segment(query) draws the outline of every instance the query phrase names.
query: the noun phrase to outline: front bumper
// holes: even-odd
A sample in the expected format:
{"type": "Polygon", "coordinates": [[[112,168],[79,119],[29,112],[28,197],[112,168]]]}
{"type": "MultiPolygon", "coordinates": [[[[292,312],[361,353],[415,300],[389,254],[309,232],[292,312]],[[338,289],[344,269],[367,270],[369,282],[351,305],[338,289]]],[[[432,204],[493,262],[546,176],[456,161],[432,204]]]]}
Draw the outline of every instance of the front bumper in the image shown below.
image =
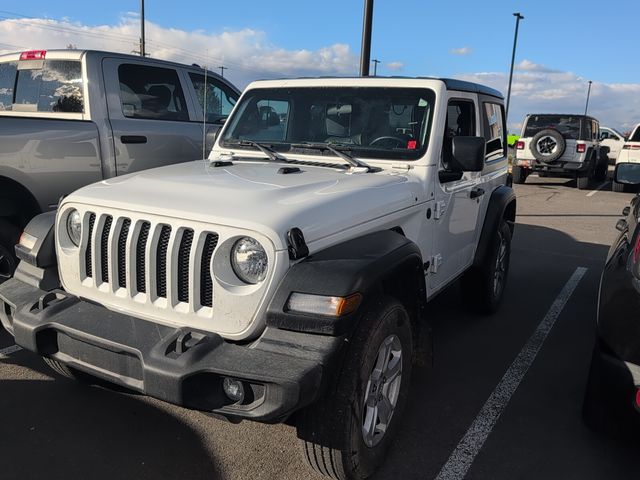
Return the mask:
{"type": "Polygon", "coordinates": [[[344,344],[343,338],[291,332],[268,327],[260,338],[247,346],[231,343],[214,333],[166,326],[109,310],[62,292],[46,292],[12,278],[0,286],[0,315],[5,326],[14,336],[17,344],[40,355],[52,358],[66,365],[124,387],[184,407],[218,414],[231,418],[245,418],[266,422],[281,422],[295,411],[313,402],[321,392],[328,370],[344,344]],[[225,377],[242,380],[246,398],[236,404],[225,395],[222,385],[225,377]]]}

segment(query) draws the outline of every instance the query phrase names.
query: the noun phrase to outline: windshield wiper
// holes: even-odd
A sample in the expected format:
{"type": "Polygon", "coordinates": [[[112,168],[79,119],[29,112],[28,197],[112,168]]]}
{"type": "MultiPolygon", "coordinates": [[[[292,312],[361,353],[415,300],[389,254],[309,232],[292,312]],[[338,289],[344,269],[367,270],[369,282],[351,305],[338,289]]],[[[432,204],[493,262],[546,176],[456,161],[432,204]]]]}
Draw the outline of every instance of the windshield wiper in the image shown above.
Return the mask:
{"type": "Polygon", "coordinates": [[[330,151],[347,162],[352,167],[351,171],[358,168],[363,169],[367,172],[377,171],[375,169],[364,162],[355,158],[341,150],[337,148],[341,148],[349,150],[352,148],[345,144],[340,144],[324,142],[303,142],[301,143],[293,143],[289,146],[292,148],[304,148],[330,151]]]}
{"type": "Polygon", "coordinates": [[[226,144],[230,145],[241,146],[250,146],[258,149],[267,156],[270,160],[274,161],[283,162],[289,162],[289,160],[283,156],[273,149],[270,145],[267,145],[251,140],[242,139],[244,140],[226,140],[226,144]]]}

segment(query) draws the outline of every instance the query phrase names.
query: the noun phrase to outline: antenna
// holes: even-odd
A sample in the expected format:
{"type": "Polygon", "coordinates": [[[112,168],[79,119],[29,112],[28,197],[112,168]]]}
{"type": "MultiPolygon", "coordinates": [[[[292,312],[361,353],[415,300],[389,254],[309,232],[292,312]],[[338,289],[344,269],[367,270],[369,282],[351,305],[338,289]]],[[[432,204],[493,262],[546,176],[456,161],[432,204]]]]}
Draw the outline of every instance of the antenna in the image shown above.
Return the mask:
{"type": "MultiPolygon", "coordinates": [[[[203,161],[206,161],[206,137],[207,129],[206,125],[207,115],[207,92],[208,88],[207,83],[208,76],[207,78],[208,68],[205,63],[204,70],[204,83],[203,106],[203,138],[202,155],[203,161]]],[[[208,50],[207,53],[208,56],[208,50]]]]}

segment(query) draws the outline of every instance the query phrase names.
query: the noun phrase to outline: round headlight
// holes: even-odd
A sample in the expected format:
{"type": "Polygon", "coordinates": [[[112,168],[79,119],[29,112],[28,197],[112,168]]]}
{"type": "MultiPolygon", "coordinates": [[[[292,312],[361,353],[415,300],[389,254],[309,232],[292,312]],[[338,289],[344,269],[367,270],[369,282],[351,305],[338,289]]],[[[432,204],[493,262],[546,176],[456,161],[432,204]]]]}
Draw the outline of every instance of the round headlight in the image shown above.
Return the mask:
{"type": "Polygon", "coordinates": [[[67,218],[66,222],[67,230],[69,237],[74,245],[79,246],[81,239],[82,228],[80,214],[77,210],[73,209],[67,214],[67,218]]]}
{"type": "Polygon", "coordinates": [[[268,260],[267,255],[264,249],[258,241],[250,237],[244,237],[235,242],[231,252],[231,262],[233,270],[238,277],[244,282],[250,284],[257,284],[265,279],[268,267],[268,260]]]}

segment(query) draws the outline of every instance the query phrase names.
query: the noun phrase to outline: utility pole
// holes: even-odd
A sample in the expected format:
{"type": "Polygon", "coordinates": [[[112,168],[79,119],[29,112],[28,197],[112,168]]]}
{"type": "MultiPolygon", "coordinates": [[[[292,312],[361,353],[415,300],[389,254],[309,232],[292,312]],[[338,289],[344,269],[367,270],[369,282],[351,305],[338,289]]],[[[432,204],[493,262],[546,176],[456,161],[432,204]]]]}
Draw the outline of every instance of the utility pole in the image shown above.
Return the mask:
{"type": "Polygon", "coordinates": [[[217,67],[220,69],[220,73],[223,78],[224,76],[224,70],[228,69],[228,67],[222,66],[217,67]]]}
{"type": "Polygon", "coordinates": [[[586,116],[587,114],[588,107],[589,103],[590,93],[592,82],[590,79],[588,82],[588,91],[586,100],[585,111],[584,115],[586,116]]]}
{"type": "Polygon", "coordinates": [[[510,71],[508,89],[507,99],[506,104],[506,111],[505,115],[507,121],[508,118],[511,90],[513,74],[516,49],[518,33],[519,21],[525,17],[518,12],[512,14],[516,17],[516,22],[514,39],[512,55],[510,71]]]}
{"type": "Polygon", "coordinates": [[[371,38],[373,13],[373,0],[365,0],[362,40],[360,63],[360,76],[364,77],[369,76],[371,42],[371,38]]]}
{"type": "Polygon", "coordinates": [[[377,76],[377,65],[382,62],[381,61],[377,59],[373,59],[372,62],[374,65],[374,71],[373,75],[374,77],[377,76]]]}
{"type": "Polygon", "coordinates": [[[140,54],[141,58],[146,56],[145,49],[145,21],[144,4],[144,0],[141,0],[141,25],[140,48],[140,54]]]}

